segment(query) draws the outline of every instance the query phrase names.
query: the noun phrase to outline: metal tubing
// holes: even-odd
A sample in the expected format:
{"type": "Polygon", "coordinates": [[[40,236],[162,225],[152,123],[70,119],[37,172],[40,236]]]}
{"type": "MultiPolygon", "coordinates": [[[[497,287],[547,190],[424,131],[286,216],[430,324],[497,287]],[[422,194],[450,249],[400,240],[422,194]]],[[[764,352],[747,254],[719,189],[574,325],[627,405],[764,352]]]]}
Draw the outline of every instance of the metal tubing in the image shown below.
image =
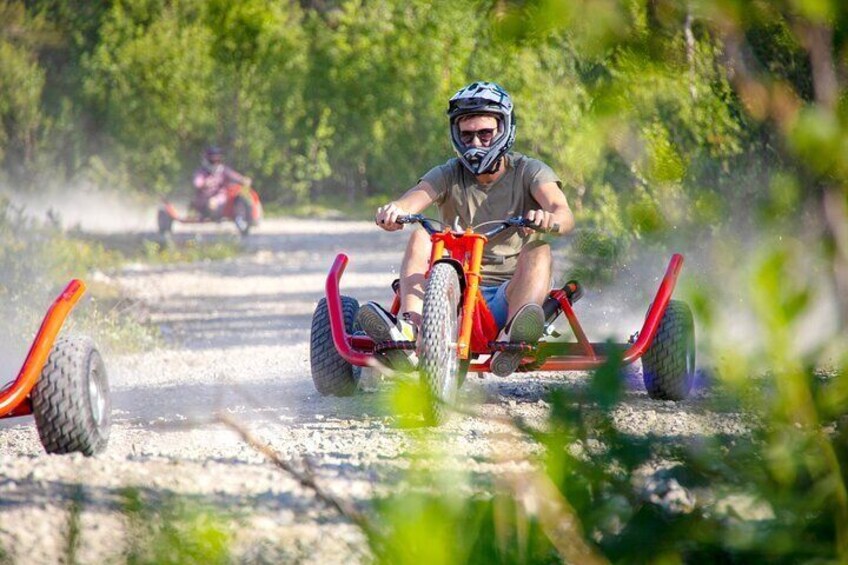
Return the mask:
{"type": "MultiPolygon", "coordinates": [[[[624,352],[621,364],[626,365],[632,363],[641,357],[652,342],[672,294],[683,263],[683,256],[679,254],[674,254],[670,261],[665,275],[659,287],[636,342],[624,352]]],[[[588,355],[577,355],[569,354],[573,349],[583,349],[587,346],[595,352],[604,350],[605,344],[593,344],[578,338],[579,343],[554,344],[540,344],[541,347],[560,348],[568,354],[550,356],[536,371],[567,371],[590,370],[603,366],[609,358],[606,354],[592,356],[588,355]]],[[[469,372],[489,372],[489,360],[479,363],[472,363],[469,368],[469,372]]],[[[627,347],[613,344],[612,347],[627,347]]]]}
{"type": "Polygon", "coordinates": [[[56,338],[62,326],[70,311],[85,292],[86,286],[81,280],[73,279],[55,300],[45,316],[33,342],[23,365],[14,383],[0,394],[0,418],[15,415],[22,415],[21,410],[16,410],[27,398],[40,376],[56,338]]]}
{"type": "MultiPolygon", "coordinates": [[[[607,359],[605,356],[597,356],[593,358],[580,356],[576,357],[553,357],[546,360],[545,363],[533,371],[582,371],[594,369],[603,366],[607,359]]],[[[470,372],[490,372],[489,361],[480,363],[472,363],[469,368],[470,372]]],[[[525,358],[525,361],[531,362],[533,358],[525,358]]]]}
{"type": "Polygon", "coordinates": [[[346,332],[339,288],[340,279],[348,262],[347,254],[338,254],[328,275],[325,288],[328,310],[330,318],[331,332],[335,347],[341,357],[353,365],[362,366],[370,366],[377,362],[372,354],[354,350],[350,343],[350,337],[346,332]]]}
{"type": "Polygon", "coordinates": [[[622,360],[622,364],[628,364],[640,358],[651,344],[657,331],[659,323],[664,314],[674,289],[679,274],[683,264],[683,255],[674,253],[669,263],[667,270],[648,313],[638,338],[634,344],[626,351],[622,360]]]}
{"type": "Polygon", "coordinates": [[[581,346],[586,356],[593,359],[595,356],[595,352],[580,324],[573,310],[569,301],[564,292],[560,290],[556,297],[559,301],[564,314],[578,342],[581,346]]]}
{"type": "Polygon", "coordinates": [[[472,244],[471,255],[469,259],[469,267],[465,274],[468,285],[466,289],[462,311],[461,325],[459,337],[457,345],[457,351],[459,358],[464,360],[469,358],[471,338],[473,324],[474,310],[476,303],[481,276],[479,272],[482,261],[483,249],[486,240],[483,238],[475,238],[472,244]]]}
{"type": "Polygon", "coordinates": [[[33,413],[33,409],[31,399],[28,395],[10,412],[4,416],[0,416],[0,419],[7,418],[11,418],[29,415],[33,413]]]}

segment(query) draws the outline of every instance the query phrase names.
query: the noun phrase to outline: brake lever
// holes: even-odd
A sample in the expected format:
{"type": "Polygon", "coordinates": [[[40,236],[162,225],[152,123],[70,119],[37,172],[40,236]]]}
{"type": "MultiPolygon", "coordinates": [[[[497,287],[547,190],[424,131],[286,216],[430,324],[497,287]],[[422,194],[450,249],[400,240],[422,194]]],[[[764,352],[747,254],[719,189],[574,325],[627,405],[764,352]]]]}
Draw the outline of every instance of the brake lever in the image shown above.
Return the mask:
{"type": "Polygon", "coordinates": [[[516,227],[526,228],[541,233],[558,233],[560,230],[560,223],[555,223],[548,228],[542,228],[531,223],[526,218],[520,217],[516,217],[508,219],[507,222],[516,227]]]}

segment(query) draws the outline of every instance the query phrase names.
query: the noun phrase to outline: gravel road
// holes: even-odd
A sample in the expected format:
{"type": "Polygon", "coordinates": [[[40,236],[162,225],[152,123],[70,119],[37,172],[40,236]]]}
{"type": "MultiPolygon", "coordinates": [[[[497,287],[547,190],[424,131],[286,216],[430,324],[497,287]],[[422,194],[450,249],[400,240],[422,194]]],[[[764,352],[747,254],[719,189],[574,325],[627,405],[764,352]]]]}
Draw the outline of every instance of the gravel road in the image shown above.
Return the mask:
{"type": "MultiPolygon", "coordinates": [[[[322,398],[315,391],[309,374],[308,343],[312,312],[335,254],[343,250],[352,258],[342,282],[343,291],[361,300],[387,300],[404,239],[363,222],[270,220],[245,241],[246,254],[231,260],[164,266],[132,265],[110,276],[129,295],[146,302],[165,339],[162,347],[136,354],[104,356],[113,392],[113,430],[107,451],[96,457],[44,455],[31,417],[0,423],[0,545],[10,563],[50,563],[63,561],[71,551],[80,563],[123,562],[127,546],[126,487],[136,487],[142,499],[154,504],[177,495],[212,508],[229,517],[235,558],[248,561],[324,563],[369,561],[367,544],[357,529],[268,462],[223,425],[206,422],[214,412],[222,412],[241,423],[286,458],[297,461],[308,455],[321,486],[343,499],[359,504],[395,488],[421,442],[441,447],[450,456],[444,461],[483,477],[528,465],[514,457],[538,452],[540,448],[487,418],[459,416],[432,433],[400,429],[380,393],[398,385],[374,375],[366,376],[362,393],[346,399],[322,398]],[[508,462],[499,456],[507,450],[514,456],[508,462]]],[[[649,401],[637,377],[630,382],[626,400],[616,411],[616,423],[628,433],[680,438],[746,432],[742,415],[706,411],[701,400],[705,392],[681,403],[649,401]]],[[[482,406],[488,415],[518,415],[540,423],[548,412],[544,394],[554,386],[577,390],[585,384],[585,374],[568,373],[510,377],[470,377],[461,397],[471,406],[482,406]]],[[[633,330],[632,313],[613,309],[611,297],[590,294],[577,307],[591,337],[627,337],[633,330]]],[[[231,225],[203,230],[203,237],[225,237],[231,225]]]]}

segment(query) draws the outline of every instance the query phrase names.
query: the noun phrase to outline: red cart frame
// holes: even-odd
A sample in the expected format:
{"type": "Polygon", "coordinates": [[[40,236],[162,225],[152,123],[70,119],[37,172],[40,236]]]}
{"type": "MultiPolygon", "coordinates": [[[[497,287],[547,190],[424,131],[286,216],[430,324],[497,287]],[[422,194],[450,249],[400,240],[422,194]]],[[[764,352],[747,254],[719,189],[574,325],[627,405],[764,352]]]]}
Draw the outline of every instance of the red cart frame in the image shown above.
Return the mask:
{"type": "MultiPolygon", "coordinates": [[[[559,289],[551,291],[550,296],[557,300],[576,338],[575,342],[552,342],[541,340],[537,346],[528,348],[535,356],[524,359],[532,363],[537,357],[544,360],[531,366],[533,371],[555,371],[590,370],[604,365],[612,353],[621,353],[621,364],[629,364],[639,359],[651,344],[670,300],[684,261],[682,254],[674,254],[670,260],[665,274],[647,314],[645,321],[634,342],[623,344],[597,343],[589,341],[564,291],[559,289]]],[[[340,252],[336,258],[329,272],[325,287],[333,342],[340,356],[354,366],[374,366],[377,362],[374,355],[376,343],[368,336],[350,334],[345,330],[340,291],[340,281],[348,262],[348,256],[340,252]]],[[[471,362],[468,371],[473,372],[489,372],[489,359],[482,362],[471,362]]],[[[468,358],[469,343],[457,343],[461,358],[468,358]]],[[[399,311],[399,301],[396,293],[392,308],[394,315],[399,311]]]]}

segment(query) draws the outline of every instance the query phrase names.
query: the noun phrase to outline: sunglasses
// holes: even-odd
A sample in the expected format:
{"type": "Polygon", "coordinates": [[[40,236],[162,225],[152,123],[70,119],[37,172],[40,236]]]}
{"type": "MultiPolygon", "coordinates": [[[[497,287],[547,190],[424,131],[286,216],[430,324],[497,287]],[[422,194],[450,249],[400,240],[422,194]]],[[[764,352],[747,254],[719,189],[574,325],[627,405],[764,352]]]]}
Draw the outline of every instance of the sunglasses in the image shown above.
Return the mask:
{"type": "Polygon", "coordinates": [[[481,143],[487,143],[492,140],[497,130],[494,128],[487,128],[474,131],[459,131],[459,137],[463,144],[468,145],[472,143],[475,138],[479,139],[481,143]]]}

